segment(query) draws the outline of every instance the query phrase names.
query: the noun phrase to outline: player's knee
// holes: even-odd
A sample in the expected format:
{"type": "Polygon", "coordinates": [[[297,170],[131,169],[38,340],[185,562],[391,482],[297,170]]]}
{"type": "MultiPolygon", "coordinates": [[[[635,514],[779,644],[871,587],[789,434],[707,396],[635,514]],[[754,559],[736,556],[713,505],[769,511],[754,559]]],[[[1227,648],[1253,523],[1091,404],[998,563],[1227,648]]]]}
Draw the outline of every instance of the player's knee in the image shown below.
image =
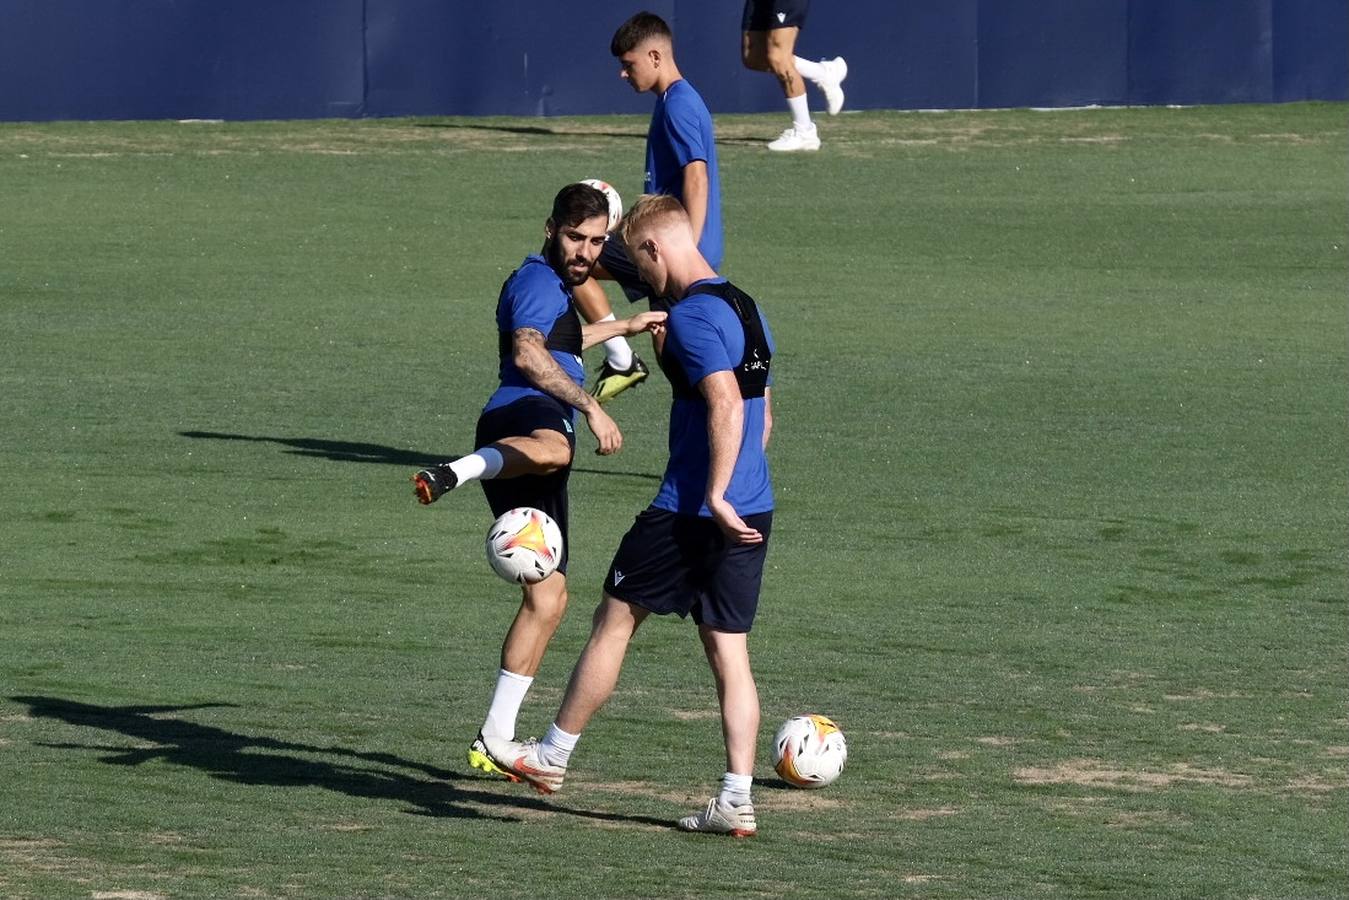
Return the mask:
{"type": "Polygon", "coordinates": [[[565,612],[569,597],[564,581],[559,587],[548,583],[550,579],[527,588],[524,593],[524,602],[536,620],[545,625],[554,627],[559,624],[565,612]]]}
{"type": "Polygon", "coordinates": [[[761,48],[747,48],[742,48],[742,63],[745,68],[755,71],[768,71],[768,62],[766,56],[761,48]]]}
{"type": "Polygon", "coordinates": [[[572,453],[570,445],[564,440],[559,440],[551,444],[546,455],[546,465],[550,468],[550,472],[561,470],[570,464],[572,460],[572,453]]]}
{"type": "Polygon", "coordinates": [[[570,444],[560,433],[551,431],[535,432],[535,439],[532,443],[529,454],[532,465],[540,474],[551,474],[569,465],[572,460],[572,449],[570,444]]]}
{"type": "Polygon", "coordinates": [[[767,67],[780,78],[789,77],[796,75],[794,53],[790,47],[779,45],[771,44],[766,49],[765,60],[767,67]]]}

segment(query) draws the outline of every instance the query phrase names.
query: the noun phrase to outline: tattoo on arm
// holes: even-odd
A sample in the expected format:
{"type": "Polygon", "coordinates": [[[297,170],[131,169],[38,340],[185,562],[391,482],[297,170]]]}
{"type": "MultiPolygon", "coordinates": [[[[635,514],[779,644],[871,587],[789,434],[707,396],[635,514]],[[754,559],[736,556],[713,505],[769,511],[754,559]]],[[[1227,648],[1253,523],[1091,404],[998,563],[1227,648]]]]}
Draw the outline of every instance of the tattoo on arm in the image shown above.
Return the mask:
{"type": "Polygon", "coordinates": [[[516,365],[528,380],[537,388],[583,412],[588,409],[593,399],[567,376],[547,349],[544,335],[535,328],[523,328],[513,331],[513,358],[516,365]]]}

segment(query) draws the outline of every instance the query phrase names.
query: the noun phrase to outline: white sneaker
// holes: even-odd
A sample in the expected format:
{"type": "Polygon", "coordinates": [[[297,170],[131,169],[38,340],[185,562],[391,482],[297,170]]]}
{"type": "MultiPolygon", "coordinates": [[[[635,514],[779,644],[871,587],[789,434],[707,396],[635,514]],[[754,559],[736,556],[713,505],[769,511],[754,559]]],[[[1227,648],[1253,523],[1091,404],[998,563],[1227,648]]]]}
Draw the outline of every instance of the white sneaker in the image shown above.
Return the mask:
{"type": "Polygon", "coordinates": [[[527,782],[540,794],[551,794],[562,787],[567,767],[550,765],[542,760],[540,753],[540,742],[532,739],[525,742],[495,740],[489,736],[486,740],[486,746],[495,762],[509,773],[527,782]]]}
{"type": "Polygon", "coordinates": [[[767,144],[767,148],[771,151],[784,152],[811,151],[817,151],[821,145],[817,130],[813,125],[807,130],[799,130],[794,126],[787,129],[775,140],[767,144]]]}
{"type": "Polygon", "coordinates": [[[846,61],[841,57],[836,57],[832,60],[821,60],[821,65],[825,68],[827,75],[826,79],[819,81],[817,85],[823,93],[827,104],[827,113],[832,116],[837,115],[843,108],[845,96],[840,84],[847,78],[848,69],[846,61]]]}
{"type": "Polygon", "coordinates": [[[678,823],[679,828],[684,831],[721,834],[728,834],[735,837],[752,837],[758,832],[752,803],[735,806],[721,801],[719,797],[713,797],[703,812],[681,818],[678,823]]]}

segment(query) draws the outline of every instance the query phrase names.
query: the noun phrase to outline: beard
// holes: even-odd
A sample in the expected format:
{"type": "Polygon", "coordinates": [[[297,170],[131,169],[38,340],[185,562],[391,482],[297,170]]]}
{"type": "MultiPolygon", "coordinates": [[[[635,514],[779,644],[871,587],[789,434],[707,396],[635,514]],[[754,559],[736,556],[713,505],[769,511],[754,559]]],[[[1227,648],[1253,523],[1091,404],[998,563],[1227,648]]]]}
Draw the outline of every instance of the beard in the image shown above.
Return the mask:
{"type": "Polygon", "coordinates": [[[574,287],[584,282],[590,277],[595,262],[579,257],[567,258],[559,241],[554,237],[545,243],[545,257],[550,266],[568,287],[574,287]]]}

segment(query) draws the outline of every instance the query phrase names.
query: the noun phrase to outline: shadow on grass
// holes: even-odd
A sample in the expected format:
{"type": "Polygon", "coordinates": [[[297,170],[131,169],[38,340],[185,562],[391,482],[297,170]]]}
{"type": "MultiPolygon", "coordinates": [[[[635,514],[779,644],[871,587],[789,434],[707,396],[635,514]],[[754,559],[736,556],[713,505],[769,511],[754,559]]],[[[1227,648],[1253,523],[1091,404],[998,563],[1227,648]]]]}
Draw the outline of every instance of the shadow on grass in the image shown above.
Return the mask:
{"type": "MultiPolygon", "coordinates": [[[[539,126],[500,125],[470,122],[445,121],[416,122],[415,127],[428,128],[478,130],[530,136],[601,138],[629,139],[645,141],[647,137],[646,131],[599,131],[583,129],[572,130],[539,126]]],[[[746,145],[762,147],[766,140],[762,138],[714,137],[716,145],[746,145]]]]}
{"type": "Polygon", "coordinates": [[[204,431],[180,431],[179,435],[186,438],[276,444],[292,448],[286,452],[294,455],[345,462],[371,463],[420,468],[445,461],[445,455],[433,455],[376,444],[299,437],[260,436],[204,431]]]}
{"type": "Polygon", "coordinates": [[[425,128],[473,130],[532,136],[583,137],[601,137],[623,139],[631,139],[645,141],[647,133],[639,131],[620,131],[572,130],[534,126],[501,125],[472,122],[444,121],[415,122],[415,127],[425,128]]]}
{"type": "MultiPolygon", "coordinates": [[[[343,747],[307,745],[263,736],[249,736],[175,717],[189,710],[236,708],[237,704],[209,703],[175,706],[103,706],[50,697],[15,696],[8,699],[26,705],[30,716],[115,733],[149,746],[131,747],[73,743],[44,743],[37,746],[67,750],[102,752],[104,764],[132,767],[155,761],[199,770],[213,778],[250,786],[321,788],[361,799],[405,802],[409,813],[441,818],[477,818],[515,822],[521,817],[508,814],[511,809],[556,813],[610,822],[671,828],[671,820],[568,808],[524,794],[511,796],[457,787],[458,773],[388,753],[359,751],[343,747]],[[463,805],[468,802],[502,809],[502,815],[492,815],[463,805]]],[[[503,789],[517,791],[525,789],[498,782],[503,789]]]]}
{"type": "MultiPolygon", "coordinates": [[[[371,463],[402,466],[413,469],[419,469],[455,458],[447,454],[433,455],[371,443],[341,441],[313,438],[246,435],[205,431],[180,431],[179,436],[192,439],[278,444],[292,449],[284,451],[293,455],[343,462],[371,463]]],[[[572,473],[608,476],[617,476],[659,481],[662,476],[648,473],[601,470],[572,466],[572,473]]]]}

